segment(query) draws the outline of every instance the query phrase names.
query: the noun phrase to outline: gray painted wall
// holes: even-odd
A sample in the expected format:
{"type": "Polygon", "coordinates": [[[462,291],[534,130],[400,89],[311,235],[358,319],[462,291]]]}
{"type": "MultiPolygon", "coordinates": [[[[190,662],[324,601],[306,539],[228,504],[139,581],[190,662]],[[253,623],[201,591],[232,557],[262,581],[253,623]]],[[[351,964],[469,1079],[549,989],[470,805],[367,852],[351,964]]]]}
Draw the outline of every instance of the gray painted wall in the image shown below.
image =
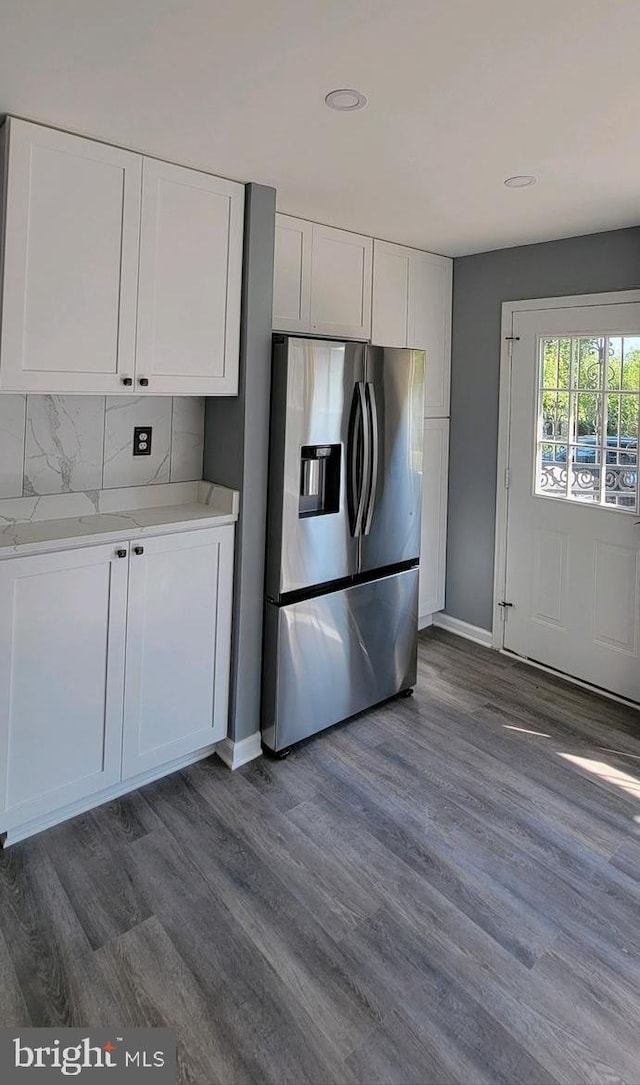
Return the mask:
{"type": "Polygon", "coordinates": [[[263,614],[271,355],[271,337],[276,190],[251,183],[246,188],[239,392],[238,398],[219,397],[207,399],[205,421],[204,478],[239,490],[241,495],[239,519],[236,534],[229,731],[229,737],[237,742],[259,730],[263,614]]]}
{"type": "Polygon", "coordinates": [[[499,385],[501,305],[504,301],[631,289],[640,286],[640,227],[490,252],[454,259],[451,417],[446,603],[446,613],[484,629],[491,629],[493,614],[493,581],[499,385]]]}

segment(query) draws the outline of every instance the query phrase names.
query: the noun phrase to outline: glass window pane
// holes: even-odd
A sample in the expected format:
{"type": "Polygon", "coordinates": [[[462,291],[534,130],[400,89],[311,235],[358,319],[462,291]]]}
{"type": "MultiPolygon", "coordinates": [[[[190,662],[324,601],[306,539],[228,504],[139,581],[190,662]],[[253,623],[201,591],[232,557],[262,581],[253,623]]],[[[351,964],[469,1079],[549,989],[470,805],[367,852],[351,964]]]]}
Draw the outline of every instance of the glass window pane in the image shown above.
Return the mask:
{"type": "Polygon", "coordinates": [[[576,440],[588,436],[594,439],[601,429],[602,407],[602,396],[598,393],[590,393],[580,392],[575,395],[574,404],[574,436],[576,440]]]}
{"type": "Polygon", "coordinates": [[[602,361],[604,357],[604,340],[600,338],[581,338],[576,341],[577,351],[577,379],[574,378],[576,386],[581,389],[590,390],[596,390],[602,387],[602,361]]]}
{"type": "Polygon", "coordinates": [[[543,391],[542,396],[542,437],[559,438],[567,438],[569,425],[569,393],[550,391],[543,391]]]}
{"type": "Polygon", "coordinates": [[[536,440],[536,494],[634,512],[638,507],[637,456],[640,395],[640,336],[618,335],[546,337],[540,341],[539,402],[539,422],[536,440]]]}
{"type": "Polygon", "coordinates": [[[600,503],[600,463],[597,461],[594,448],[590,448],[591,459],[588,454],[583,456],[585,450],[581,447],[571,449],[571,459],[569,471],[570,497],[581,502],[600,503]]]}
{"type": "Polygon", "coordinates": [[[538,462],[536,491],[547,496],[566,496],[567,478],[567,446],[550,443],[541,443],[538,447],[538,462]]]}
{"type": "Polygon", "coordinates": [[[569,385],[569,380],[571,345],[571,339],[560,339],[552,337],[546,337],[541,340],[542,372],[541,388],[550,389],[567,389],[569,385]]]}
{"type": "Polygon", "coordinates": [[[619,352],[621,359],[621,373],[620,388],[637,393],[640,388],[640,337],[625,336],[621,338],[621,348],[619,352]]]}

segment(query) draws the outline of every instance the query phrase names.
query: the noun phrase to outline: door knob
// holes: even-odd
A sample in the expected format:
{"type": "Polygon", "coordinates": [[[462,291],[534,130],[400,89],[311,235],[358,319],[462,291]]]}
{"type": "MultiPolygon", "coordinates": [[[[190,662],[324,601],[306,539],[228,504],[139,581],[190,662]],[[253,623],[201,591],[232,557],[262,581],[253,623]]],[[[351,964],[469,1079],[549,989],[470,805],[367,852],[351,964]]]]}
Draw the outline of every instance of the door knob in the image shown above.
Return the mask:
{"type": "Polygon", "coordinates": [[[134,549],[134,554],[139,556],[143,554],[144,550],[143,546],[137,545],[138,546],[134,546],[133,551],[134,549]]]}
{"type": "Polygon", "coordinates": [[[116,551],[116,556],[120,559],[127,557],[127,553],[126,549],[119,549],[117,550],[116,551]]]}
{"type": "Polygon", "coordinates": [[[133,382],[131,377],[126,377],[126,376],[121,378],[121,382],[123,385],[128,387],[132,385],[133,382]]]}
{"type": "Polygon", "coordinates": [[[145,377],[141,377],[140,379],[139,377],[139,385],[143,387],[147,387],[149,384],[149,379],[145,377]]]}

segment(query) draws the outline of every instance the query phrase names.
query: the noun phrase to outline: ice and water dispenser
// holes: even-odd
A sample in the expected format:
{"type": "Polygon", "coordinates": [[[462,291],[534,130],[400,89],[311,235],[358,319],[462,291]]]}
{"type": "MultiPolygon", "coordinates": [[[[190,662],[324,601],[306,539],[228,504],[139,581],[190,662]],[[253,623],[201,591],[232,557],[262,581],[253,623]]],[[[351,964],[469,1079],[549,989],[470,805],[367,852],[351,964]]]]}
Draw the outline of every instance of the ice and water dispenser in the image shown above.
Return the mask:
{"type": "Polygon", "coordinates": [[[315,516],[339,512],[341,453],[341,444],[325,445],[302,446],[300,456],[300,478],[299,517],[315,516]]]}

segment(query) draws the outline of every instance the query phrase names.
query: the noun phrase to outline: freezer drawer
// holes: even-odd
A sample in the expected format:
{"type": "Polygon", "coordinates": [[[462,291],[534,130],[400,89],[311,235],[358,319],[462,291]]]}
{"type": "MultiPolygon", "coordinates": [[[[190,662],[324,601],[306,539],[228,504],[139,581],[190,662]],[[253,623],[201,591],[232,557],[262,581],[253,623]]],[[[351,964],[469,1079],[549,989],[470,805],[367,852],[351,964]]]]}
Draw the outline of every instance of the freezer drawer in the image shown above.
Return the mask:
{"type": "Polygon", "coordinates": [[[315,733],[373,705],[413,685],[416,678],[418,596],[418,568],[412,569],[311,599],[280,607],[267,602],[266,607],[262,718],[263,743],[271,750],[281,750],[315,733]]]}

